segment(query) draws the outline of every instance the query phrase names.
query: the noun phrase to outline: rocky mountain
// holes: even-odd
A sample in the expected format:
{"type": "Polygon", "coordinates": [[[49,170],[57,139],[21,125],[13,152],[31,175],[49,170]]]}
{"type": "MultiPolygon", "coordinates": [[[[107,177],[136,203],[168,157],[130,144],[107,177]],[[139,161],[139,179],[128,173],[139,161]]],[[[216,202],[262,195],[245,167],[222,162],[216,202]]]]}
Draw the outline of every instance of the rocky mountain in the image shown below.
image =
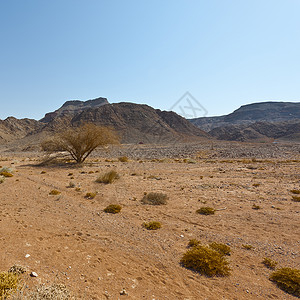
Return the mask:
{"type": "Polygon", "coordinates": [[[0,143],[4,143],[18,139],[31,134],[40,130],[43,126],[43,124],[33,119],[18,119],[13,117],[9,117],[4,120],[0,120],[0,143]]]}
{"type": "Polygon", "coordinates": [[[85,101],[75,100],[68,101],[64,103],[61,107],[53,112],[47,113],[45,115],[40,121],[43,123],[47,123],[53,120],[57,117],[65,115],[75,114],[87,109],[92,108],[96,108],[110,103],[108,101],[106,98],[100,98],[102,97],[94,99],[85,101]]]}
{"type": "Polygon", "coordinates": [[[114,128],[119,134],[123,143],[167,143],[173,141],[185,141],[203,138],[209,138],[208,134],[192,124],[187,120],[173,112],[168,112],[155,109],[150,106],[130,103],[125,103],[109,104],[106,98],[98,98],[98,99],[86,101],[69,101],[56,111],[46,114],[44,118],[39,121],[26,119],[20,120],[13,118],[9,118],[0,122],[0,143],[2,144],[17,140],[24,149],[28,149],[28,145],[37,145],[44,138],[65,129],[78,126],[83,123],[87,122],[114,128]]]}
{"type": "Polygon", "coordinates": [[[268,102],[255,103],[241,106],[240,108],[231,113],[227,115],[215,117],[203,117],[190,120],[192,123],[203,130],[208,132],[214,128],[227,126],[234,125],[246,125],[251,124],[257,122],[261,122],[275,123],[293,120],[296,119],[300,119],[300,102],[295,103],[291,102],[273,102],[268,102]]]}
{"type": "Polygon", "coordinates": [[[238,141],[268,141],[276,139],[300,141],[300,103],[282,102],[261,102],[242,106],[233,112],[227,115],[216,117],[205,117],[189,120],[195,125],[208,133],[213,137],[221,140],[238,141]]]}

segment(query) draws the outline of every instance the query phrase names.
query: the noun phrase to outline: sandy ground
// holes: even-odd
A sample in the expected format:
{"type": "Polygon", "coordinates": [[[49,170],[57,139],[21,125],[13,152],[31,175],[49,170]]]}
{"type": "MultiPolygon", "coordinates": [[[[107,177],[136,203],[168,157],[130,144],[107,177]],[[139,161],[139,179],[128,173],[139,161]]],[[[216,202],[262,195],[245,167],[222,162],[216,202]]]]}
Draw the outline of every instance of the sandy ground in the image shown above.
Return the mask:
{"type": "Polygon", "coordinates": [[[292,201],[290,190],[300,186],[300,174],[299,161],[276,159],[257,161],[234,159],[199,159],[189,163],[182,160],[166,159],[160,162],[148,160],[139,161],[133,160],[123,163],[117,161],[107,162],[103,158],[90,160],[88,164],[75,168],[71,166],[36,167],[37,159],[29,158],[21,157],[0,158],[0,165],[14,168],[14,176],[5,180],[0,186],[0,270],[4,271],[15,264],[26,266],[30,272],[23,277],[29,287],[39,283],[57,282],[66,284],[76,295],[78,299],[183,299],[187,300],[206,299],[296,299],[279,289],[268,279],[271,271],[262,264],[263,258],[268,257],[278,261],[278,267],[288,267],[299,268],[300,204],[292,201]],[[232,254],[229,258],[232,274],[227,277],[207,278],[184,268],[179,263],[189,240],[194,238],[199,239],[204,243],[217,242],[228,243],[232,249],[232,254]],[[140,204],[145,192],[164,192],[169,198],[166,206],[153,206],[140,204]],[[115,183],[106,185],[94,182],[98,176],[113,169],[122,176],[115,183]],[[142,223],[150,220],[162,222],[162,228],[156,231],[148,231],[142,227],[142,223]],[[220,210],[214,215],[208,216],[199,215],[195,211],[202,206],[210,206],[220,210]],[[122,212],[115,215],[104,213],[103,209],[110,204],[121,204],[122,212]],[[87,192],[97,192],[97,196],[91,200],[84,197],[87,192]],[[54,188],[62,193],[56,196],[48,195],[54,188]],[[32,270],[38,274],[38,278],[32,278],[28,275],[32,270]],[[249,244],[254,247],[250,250],[243,249],[242,244],[249,244]],[[67,187],[72,181],[80,191],[67,187]],[[253,204],[261,206],[259,210],[252,209],[253,204]],[[129,295],[119,295],[124,288],[129,295]],[[254,183],[261,184],[255,188],[254,183]]]}

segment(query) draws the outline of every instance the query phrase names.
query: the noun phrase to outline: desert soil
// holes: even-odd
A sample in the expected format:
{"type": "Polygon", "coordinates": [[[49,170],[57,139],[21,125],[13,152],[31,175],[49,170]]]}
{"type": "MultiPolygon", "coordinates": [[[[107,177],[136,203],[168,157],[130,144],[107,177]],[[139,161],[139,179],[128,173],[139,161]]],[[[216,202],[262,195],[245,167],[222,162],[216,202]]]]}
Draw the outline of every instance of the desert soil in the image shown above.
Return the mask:
{"type": "MultiPolygon", "coordinates": [[[[0,165],[13,168],[14,176],[5,180],[0,186],[0,270],[4,271],[16,263],[28,268],[28,272],[23,276],[28,288],[39,283],[64,283],[80,299],[183,299],[187,300],[206,299],[296,299],[279,289],[268,278],[272,271],[261,264],[264,258],[269,257],[277,261],[279,267],[299,268],[299,225],[300,203],[292,201],[291,190],[300,187],[299,147],[278,148],[274,155],[261,155],[255,159],[251,153],[248,157],[233,157],[230,148],[204,151],[189,153],[191,159],[173,153],[173,148],[162,148],[150,155],[169,158],[158,160],[142,158],[148,146],[143,146],[138,159],[130,158],[129,162],[121,163],[116,159],[106,161],[105,157],[94,155],[84,166],[76,167],[69,164],[62,166],[36,166],[40,159],[38,153],[28,154],[1,153],[0,165]],[[190,239],[200,239],[203,244],[218,242],[229,244],[233,252],[229,258],[232,271],[230,276],[209,278],[182,267],[180,261],[190,239]],[[158,206],[144,205],[140,202],[145,192],[161,192],[167,194],[169,198],[167,205],[158,206]],[[110,170],[116,170],[121,178],[111,184],[95,183],[98,176],[110,170]],[[155,232],[143,228],[142,223],[148,221],[160,221],[163,227],[155,232]],[[202,205],[219,209],[215,215],[206,216],[195,213],[202,205]],[[119,204],[123,207],[119,214],[108,214],[102,211],[108,204],[119,204]],[[97,192],[95,199],[87,199],[83,196],[88,192],[97,192]],[[49,192],[54,189],[61,191],[60,195],[50,196],[49,192]],[[35,279],[28,275],[33,271],[39,275],[35,279]],[[251,250],[243,249],[245,244],[254,246],[251,250]],[[253,204],[259,205],[262,209],[252,210],[253,204]],[[119,295],[124,288],[128,295],[119,295]],[[76,187],[68,187],[71,181],[76,187]]],[[[260,154],[261,145],[253,146],[243,146],[241,154],[254,149],[260,154]]]]}

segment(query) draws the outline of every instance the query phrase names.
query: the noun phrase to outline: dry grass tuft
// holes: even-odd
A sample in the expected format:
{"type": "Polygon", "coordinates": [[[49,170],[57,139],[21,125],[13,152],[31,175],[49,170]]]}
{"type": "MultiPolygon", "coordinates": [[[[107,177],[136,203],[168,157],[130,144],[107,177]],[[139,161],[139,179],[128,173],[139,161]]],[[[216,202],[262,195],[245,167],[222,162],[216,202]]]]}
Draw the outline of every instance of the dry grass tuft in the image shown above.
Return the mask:
{"type": "Polygon", "coordinates": [[[147,223],[145,221],[142,226],[148,230],[156,230],[161,228],[161,223],[156,221],[152,221],[147,223]]]}
{"type": "Polygon", "coordinates": [[[97,178],[96,181],[98,183],[110,184],[114,182],[116,180],[120,178],[119,174],[115,171],[113,170],[111,171],[110,171],[97,178]]]}
{"type": "Polygon", "coordinates": [[[263,258],[265,259],[261,262],[268,268],[274,270],[276,266],[278,263],[275,261],[269,258],[263,258]]]}
{"type": "Polygon", "coordinates": [[[167,203],[168,196],[166,194],[160,193],[152,192],[148,194],[145,194],[141,201],[143,204],[156,205],[166,205],[167,203]]]}
{"type": "Polygon", "coordinates": [[[292,193],[295,194],[300,194],[300,190],[296,189],[293,189],[289,191],[292,193]]]}
{"type": "Polygon", "coordinates": [[[19,279],[18,274],[11,272],[1,272],[0,275],[0,299],[6,299],[13,293],[17,290],[19,282],[19,279]]]}
{"type": "Polygon", "coordinates": [[[292,196],[292,201],[296,202],[300,202],[300,196],[292,196]]]}
{"type": "Polygon", "coordinates": [[[128,162],[129,160],[127,156],[121,156],[123,157],[119,157],[118,160],[121,162],[128,162]]]}
{"type": "Polygon", "coordinates": [[[201,207],[200,209],[196,210],[196,212],[202,215],[211,215],[215,214],[215,209],[210,207],[201,207]]]}
{"type": "Polygon", "coordinates": [[[49,193],[49,195],[57,195],[61,194],[61,192],[57,190],[53,189],[55,190],[51,190],[49,193]]]}
{"type": "Polygon", "coordinates": [[[270,277],[270,280],[276,283],[278,287],[284,291],[297,297],[300,297],[300,270],[298,269],[286,268],[282,268],[272,273],[270,277]]]}
{"type": "Polygon", "coordinates": [[[96,197],[97,193],[93,192],[87,192],[85,196],[86,199],[94,199],[96,197]]]}
{"type": "Polygon", "coordinates": [[[114,214],[116,214],[120,212],[122,208],[120,205],[115,204],[111,204],[107,206],[104,210],[104,212],[114,214]]]}
{"type": "Polygon", "coordinates": [[[188,248],[195,247],[201,244],[201,242],[199,240],[195,239],[191,239],[188,243],[188,248]]]}
{"type": "Polygon", "coordinates": [[[220,243],[214,242],[210,244],[209,243],[209,247],[214,250],[218,252],[222,255],[226,255],[230,256],[231,252],[231,248],[228,245],[220,243]]]}

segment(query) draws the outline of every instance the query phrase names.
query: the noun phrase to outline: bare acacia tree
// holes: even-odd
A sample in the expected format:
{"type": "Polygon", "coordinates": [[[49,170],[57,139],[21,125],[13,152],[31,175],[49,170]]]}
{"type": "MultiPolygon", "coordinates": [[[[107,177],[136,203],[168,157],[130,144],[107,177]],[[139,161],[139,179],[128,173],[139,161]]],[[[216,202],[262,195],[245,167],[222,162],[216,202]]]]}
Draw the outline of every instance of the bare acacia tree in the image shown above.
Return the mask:
{"type": "Polygon", "coordinates": [[[60,133],[49,139],[42,142],[41,146],[43,150],[49,153],[64,151],[68,152],[74,160],[78,163],[83,163],[86,159],[97,147],[104,146],[110,144],[115,144],[119,143],[119,139],[115,131],[107,127],[97,126],[93,124],[85,124],[80,127],[69,129],[60,133]]]}

